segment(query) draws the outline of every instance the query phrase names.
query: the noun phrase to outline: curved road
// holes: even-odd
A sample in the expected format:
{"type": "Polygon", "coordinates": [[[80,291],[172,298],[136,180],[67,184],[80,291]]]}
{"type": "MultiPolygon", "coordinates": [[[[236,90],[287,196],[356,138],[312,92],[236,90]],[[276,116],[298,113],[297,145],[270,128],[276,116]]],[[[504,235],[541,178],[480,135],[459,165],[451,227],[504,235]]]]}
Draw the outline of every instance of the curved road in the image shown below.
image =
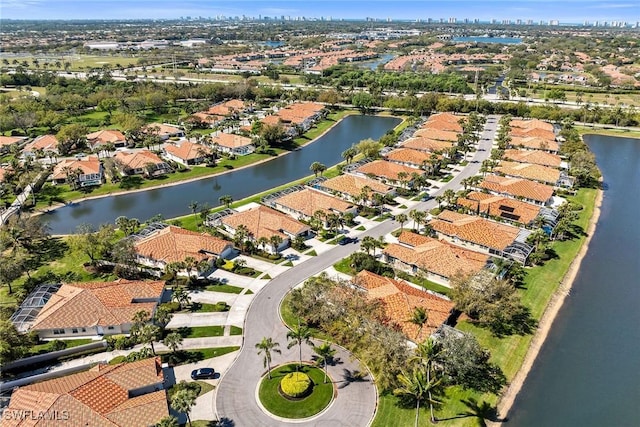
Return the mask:
{"type": "MultiPolygon", "coordinates": [[[[255,296],[246,316],[244,344],[235,362],[221,380],[214,396],[217,414],[223,421],[223,425],[239,427],[294,425],[303,426],[366,426],[372,421],[377,403],[377,391],[370,377],[361,382],[350,382],[345,380],[344,369],[351,371],[360,369],[359,362],[341,348],[336,355],[340,362],[328,369],[337,389],[337,395],[329,409],[314,419],[304,422],[288,423],[276,420],[264,413],[258,406],[254,397],[258,383],[264,373],[262,357],[257,354],[254,345],[264,337],[271,337],[280,344],[281,355],[273,354],[273,365],[298,360],[298,348],[286,349],[288,330],[279,317],[279,303],[291,288],[332,265],[339,260],[346,257],[359,248],[358,244],[354,245],[337,246],[290,269],[275,278],[255,296]]],[[[478,173],[483,160],[489,157],[497,126],[498,116],[489,116],[474,158],[456,177],[439,189],[435,195],[439,195],[448,189],[458,190],[461,186],[461,180],[478,173]]],[[[398,228],[398,224],[390,219],[364,232],[360,236],[370,235],[375,237],[386,234],[398,228]]],[[[419,203],[414,209],[429,210],[435,207],[435,200],[419,203]]],[[[303,345],[303,359],[311,360],[310,346],[303,345]]]]}

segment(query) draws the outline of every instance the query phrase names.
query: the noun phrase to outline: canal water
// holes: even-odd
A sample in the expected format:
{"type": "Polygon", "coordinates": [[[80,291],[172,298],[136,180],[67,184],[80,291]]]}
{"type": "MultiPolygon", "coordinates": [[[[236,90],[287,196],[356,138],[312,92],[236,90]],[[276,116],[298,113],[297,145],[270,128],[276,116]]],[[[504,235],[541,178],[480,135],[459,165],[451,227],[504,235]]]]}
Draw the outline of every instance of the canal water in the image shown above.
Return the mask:
{"type": "Polygon", "coordinates": [[[640,227],[638,223],[640,208],[640,140],[590,135],[584,138],[595,155],[604,178],[605,192],[597,229],[570,294],[554,323],[550,334],[508,416],[507,426],[522,427],[557,426],[569,427],[640,426],[640,227]]]}
{"type": "Polygon", "coordinates": [[[205,203],[212,207],[219,205],[219,196],[231,195],[235,201],[307,176],[311,174],[309,167],[315,160],[330,167],[342,161],[341,153],[353,144],[367,138],[378,139],[400,122],[400,118],[354,115],[345,118],[318,140],[298,150],[264,163],[213,177],[187,183],[139,192],[77,202],[55,210],[41,217],[49,224],[52,234],[65,234],[74,232],[78,225],[86,223],[96,226],[105,223],[113,223],[118,216],[125,216],[143,221],[161,213],[165,219],[190,213],[188,206],[192,201],[196,201],[201,205],[205,203]]]}

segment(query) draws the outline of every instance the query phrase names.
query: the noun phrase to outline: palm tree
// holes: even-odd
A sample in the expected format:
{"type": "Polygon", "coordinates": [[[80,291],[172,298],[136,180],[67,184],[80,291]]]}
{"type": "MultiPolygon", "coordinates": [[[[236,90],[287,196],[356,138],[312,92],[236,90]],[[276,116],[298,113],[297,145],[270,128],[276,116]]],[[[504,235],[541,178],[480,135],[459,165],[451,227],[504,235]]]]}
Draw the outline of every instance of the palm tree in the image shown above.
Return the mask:
{"type": "Polygon", "coordinates": [[[191,426],[190,416],[190,412],[196,401],[197,395],[193,390],[187,389],[180,389],[175,393],[171,399],[171,406],[175,411],[185,413],[189,426],[191,426]]]}
{"type": "Polygon", "coordinates": [[[321,175],[326,169],[326,165],[316,161],[311,164],[310,169],[314,174],[316,177],[320,174],[321,175]]]}
{"type": "Polygon", "coordinates": [[[417,340],[422,330],[424,325],[428,322],[428,313],[425,307],[415,307],[410,318],[407,321],[417,326],[418,326],[418,331],[415,338],[417,340]]]}
{"type": "Polygon", "coordinates": [[[233,197],[230,195],[224,195],[220,197],[219,198],[219,203],[224,204],[228,209],[233,201],[233,197]]]}
{"type": "Polygon", "coordinates": [[[283,243],[283,238],[279,235],[275,234],[271,236],[270,235],[269,241],[272,246],[274,254],[277,254],[279,246],[283,243]]]}
{"type": "Polygon", "coordinates": [[[156,355],[154,346],[154,342],[160,334],[160,328],[156,325],[149,323],[145,323],[137,332],[137,336],[140,342],[150,345],[152,352],[154,356],[156,355]]]}
{"type": "Polygon", "coordinates": [[[167,416],[163,418],[156,424],[156,427],[179,427],[178,421],[175,417],[171,416],[167,416]]]}
{"type": "MultiPolygon", "coordinates": [[[[416,401],[416,410],[415,427],[418,427],[420,404],[427,401],[430,405],[442,403],[432,397],[433,392],[439,390],[441,384],[441,380],[428,380],[426,372],[421,369],[415,368],[410,374],[403,372],[397,376],[400,386],[394,390],[394,395],[412,398],[416,401]]],[[[433,412],[431,414],[431,422],[434,423],[436,422],[433,412]]]]}
{"type": "Polygon", "coordinates": [[[362,238],[361,243],[361,247],[368,255],[373,248],[374,252],[377,244],[375,238],[374,238],[370,236],[366,236],[362,238]]]}
{"type": "Polygon", "coordinates": [[[187,305],[191,304],[191,299],[188,293],[183,287],[179,286],[175,288],[174,287],[171,299],[178,302],[180,306],[181,310],[182,309],[187,305]]]}
{"type": "Polygon", "coordinates": [[[357,154],[358,153],[357,149],[353,146],[349,147],[351,148],[348,148],[342,152],[342,156],[345,161],[349,164],[357,154]]]}
{"type": "Polygon", "coordinates": [[[401,233],[403,230],[403,226],[408,220],[408,218],[406,214],[402,213],[397,215],[396,215],[395,219],[400,225],[401,233]]]}
{"type": "Polygon", "coordinates": [[[419,234],[421,223],[426,220],[427,214],[426,212],[417,210],[411,210],[409,213],[409,217],[414,220],[416,230],[417,230],[419,234]]]}
{"type": "Polygon", "coordinates": [[[195,215],[197,211],[199,205],[197,201],[192,201],[188,206],[188,207],[191,211],[193,215],[195,215]]]}
{"type": "Polygon", "coordinates": [[[485,401],[482,401],[480,404],[475,398],[470,398],[467,400],[462,400],[461,402],[470,409],[462,413],[461,415],[477,418],[479,427],[487,427],[486,419],[493,422],[500,422],[499,416],[496,407],[485,401]]]}
{"type": "Polygon", "coordinates": [[[330,344],[325,342],[318,346],[313,346],[313,350],[317,356],[317,362],[323,365],[324,369],[324,383],[328,382],[327,381],[327,368],[328,364],[333,358],[335,354],[336,350],[332,348],[330,344]]]}
{"type": "Polygon", "coordinates": [[[305,325],[298,324],[298,326],[290,330],[287,334],[287,339],[290,340],[287,346],[288,350],[289,349],[298,344],[299,348],[299,368],[302,364],[302,344],[305,343],[312,346],[311,337],[312,337],[310,328],[305,325]]]}
{"type": "Polygon", "coordinates": [[[163,340],[163,344],[170,349],[172,353],[175,353],[182,344],[183,342],[183,337],[177,332],[172,332],[167,335],[163,340]]]}
{"type": "Polygon", "coordinates": [[[448,205],[453,205],[454,201],[455,201],[456,195],[455,191],[451,189],[447,189],[443,194],[448,205]]]}
{"type": "Polygon", "coordinates": [[[271,379],[270,369],[271,359],[272,361],[271,354],[272,352],[280,354],[282,352],[276,347],[279,347],[279,343],[273,341],[272,337],[263,337],[262,341],[254,345],[258,350],[258,354],[264,354],[263,360],[265,368],[266,366],[268,370],[268,378],[271,379]]]}

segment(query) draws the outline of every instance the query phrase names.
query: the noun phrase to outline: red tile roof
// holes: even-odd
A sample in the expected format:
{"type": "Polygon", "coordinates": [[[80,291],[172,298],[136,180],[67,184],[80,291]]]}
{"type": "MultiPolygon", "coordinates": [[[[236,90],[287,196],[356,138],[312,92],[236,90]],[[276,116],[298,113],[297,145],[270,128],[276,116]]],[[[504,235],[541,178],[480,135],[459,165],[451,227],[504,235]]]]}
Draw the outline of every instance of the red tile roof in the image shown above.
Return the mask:
{"type": "Polygon", "coordinates": [[[459,198],[457,202],[459,205],[467,207],[477,214],[487,214],[491,216],[504,218],[513,221],[526,225],[532,222],[540,213],[540,206],[513,199],[503,196],[477,192],[471,192],[464,198],[459,198]]]}
{"type": "Polygon", "coordinates": [[[212,143],[217,144],[222,147],[225,147],[230,149],[244,147],[251,145],[253,143],[251,138],[245,137],[240,135],[225,133],[220,133],[212,138],[212,143]]]}
{"type": "Polygon", "coordinates": [[[504,152],[503,158],[509,160],[522,163],[529,163],[552,167],[560,167],[562,160],[560,156],[543,151],[535,150],[525,150],[509,149],[504,152]]]}
{"type": "Polygon", "coordinates": [[[275,200],[275,203],[301,213],[309,217],[313,216],[316,211],[322,211],[326,213],[338,212],[343,213],[353,209],[354,205],[338,198],[313,189],[306,188],[302,190],[287,194],[275,200]]]}
{"type": "Polygon", "coordinates": [[[86,372],[82,372],[55,379],[20,387],[13,393],[8,409],[13,410],[32,411],[36,414],[41,413],[57,414],[62,417],[66,415],[66,420],[49,421],[45,418],[35,420],[28,416],[22,420],[3,418],[2,425],[19,426],[37,426],[62,425],[74,427],[88,426],[131,427],[154,425],[161,419],[169,415],[165,391],[161,390],[129,398],[130,393],[151,386],[161,387],[164,380],[159,357],[111,366],[99,365],[86,372]],[[131,379],[125,384],[117,380],[125,373],[131,379]]]}
{"type": "Polygon", "coordinates": [[[151,151],[144,150],[133,152],[117,152],[114,157],[114,159],[120,162],[124,167],[132,170],[145,168],[147,164],[160,165],[166,163],[161,158],[151,151]]]}
{"type": "Polygon", "coordinates": [[[420,167],[423,163],[428,162],[431,158],[431,154],[424,151],[416,150],[408,148],[400,148],[392,151],[386,154],[385,157],[388,161],[411,164],[420,167]]]}
{"type": "Polygon", "coordinates": [[[55,165],[52,175],[53,180],[61,180],[67,178],[67,168],[73,171],[80,170],[82,174],[88,175],[91,174],[99,174],[101,171],[101,163],[97,156],[90,156],[85,159],[65,159],[55,165]]]}
{"type": "Polygon", "coordinates": [[[126,139],[123,133],[117,130],[109,129],[105,130],[102,130],[91,133],[85,136],[91,145],[100,144],[114,143],[126,141],[126,139]]]}
{"type": "Polygon", "coordinates": [[[519,178],[504,177],[496,175],[487,175],[479,185],[479,187],[498,193],[516,197],[520,197],[539,202],[544,203],[550,200],[554,192],[553,187],[530,180],[519,178]]]}
{"type": "Polygon", "coordinates": [[[188,141],[184,141],[178,146],[171,144],[165,145],[165,151],[170,154],[185,161],[197,159],[201,158],[211,153],[211,149],[205,146],[199,144],[195,144],[188,141]]]}
{"type": "Polygon", "coordinates": [[[285,232],[291,235],[298,235],[310,229],[306,224],[296,220],[285,214],[265,206],[260,206],[226,216],[221,219],[222,223],[236,230],[240,225],[244,225],[255,240],[264,237],[269,238],[275,234],[283,238],[288,237],[285,232]]]}
{"type": "Polygon", "coordinates": [[[218,256],[233,245],[229,242],[205,233],[200,233],[173,226],[168,226],[136,242],[134,246],[136,251],[140,256],[157,261],[167,263],[184,261],[188,257],[192,257],[198,260],[202,260],[209,259],[211,254],[218,256]]]}
{"type": "Polygon", "coordinates": [[[415,137],[406,140],[405,142],[401,144],[402,147],[407,148],[424,151],[431,152],[443,152],[448,150],[455,145],[450,141],[441,141],[424,137],[415,137]]]}
{"type": "Polygon", "coordinates": [[[458,133],[456,132],[425,128],[426,129],[420,129],[415,132],[413,136],[420,137],[424,137],[436,140],[445,141],[456,142],[458,137],[458,133]]]}
{"type": "Polygon", "coordinates": [[[38,149],[41,149],[45,151],[57,151],[58,146],[59,142],[55,135],[48,134],[36,137],[33,141],[26,145],[23,151],[32,152],[38,149]]]}
{"type": "Polygon", "coordinates": [[[377,177],[388,179],[394,181],[400,181],[397,174],[404,173],[408,174],[406,180],[410,180],[412,173],[416,173],[422,174],[422,171],[406,166],[383,160],[375,160],[361,166],[356,170],[360,173],[367,175],[371,174],[377,177]]]}
{"type": "Polygon", "coordinates": [[[137,311],[144,310],[151,313],[157,304],[153,302],[137,302],[137,300],[160,300],[164,287],[164,281],[135,281],[119,280],[114,282],[95,282],[63,284],[56,293],[52,296],[39,313],[32,326],[32,330],[64,329],[64,328],[120,325],[130,323],[133,316],[137,311]]]}
{"type": "Polygon", "coordinates": [[[346,194],[352,197],[360,196],[365,187],[369,187],[373,191],[384,195],[389,193],[392,189],[391,187],[378,181],[369,178],[348,174],[344,174],[327,180],[322,183],[321,186],[330,190],[346,194]]]}
{"type": "Polygon", "coordinates": [[[449,318],[454,305],[451,301],[424,291],[415,288],[403,281],[380,276],[370,272],[363,270],[353,278],[354,285],[366,290],[368,299],[379,299],[383,302],[387,316],[401,327],[403,333],[411,340],[417,342],[422,342],[449,318]],[[428,315],[428,319],[421,331],[419,326],[408,321],[411,317],[416,307],[422,307],[426,309],[428,315]]]}
{"type": "Polygon", "coordinates": [[[499,250],[503,250],[514,242],[519,233],[520,229],[516,227],[487,220],[483,218],[458,213],[453,211],[445,210],[428,223],[435,231],[444,235],[457,238],[463,241],[474,243],[485,247],[499,250]]]}
{"type": "Polygon", "coordinates": [[[388,244],[383,253],[407,264],[416,266],[421,269],[448,278],[453,276],[460,272],[464,274],[476,273],[484,267],[489,259],[488,255],[462,248],[452,244],[408,231],[403,231],[398,238],[399,243],[388,244]]]}
{"type": "Polygon", "coordinates": [[[494,172],[505,175],[528,179],[554,185],[556,184],[560,177],[560,171],[557,169],[535,164],[501,161],[498,166],[494,168],[494,172]]]}

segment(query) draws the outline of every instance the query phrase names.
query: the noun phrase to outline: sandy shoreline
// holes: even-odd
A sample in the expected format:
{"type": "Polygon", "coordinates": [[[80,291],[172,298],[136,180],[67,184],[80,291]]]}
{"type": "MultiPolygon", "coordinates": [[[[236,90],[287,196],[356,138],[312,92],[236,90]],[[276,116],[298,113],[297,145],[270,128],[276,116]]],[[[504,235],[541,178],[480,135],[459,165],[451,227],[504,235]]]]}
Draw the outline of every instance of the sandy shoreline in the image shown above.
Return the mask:
{"type": "MultiPolygon", "coordinates": [[[[498,403],[498,412],[501,417],[507,417],[515,401],[515,399],[520,391],[550,331],[553,323],[566,298],[569,294],[580,268],[581,263],[588,250],[591,239],[595,232],[601,209],[600,209],[603,197],[603,190],[598,190],[595,201],[593,213],[586,232],[587,236],[579,252],[576,257],[572,262],[565,276],[555,292],[552,296],[541,318],[537,329],[534,335],[521,367],[498,403]]],[[[503,423],[496,423],[497,426],[503,423]]]]}
{"type": "MultiPolygon", "coordinates": [[[[32,213],[33,216],[49,213],[63,207],[86,201],[120,195],[137,193],[161,188],[179,185],[219,176],[237,171],[271,161],[277,158],[291,153],[293,151],[287,151],[274,156],[236,168],[212,174],[169,183],[160,184],[153,186],[138,189],[118,191],[106,194],[85,197],[78,199],[71,200],[66,203],[58,203],[44,209],[41,209],[32,213]]],[[[347,113],[319,135],[299,148],[305,147],[315,142],[348,116],[356,113],[347,113]]]]}

